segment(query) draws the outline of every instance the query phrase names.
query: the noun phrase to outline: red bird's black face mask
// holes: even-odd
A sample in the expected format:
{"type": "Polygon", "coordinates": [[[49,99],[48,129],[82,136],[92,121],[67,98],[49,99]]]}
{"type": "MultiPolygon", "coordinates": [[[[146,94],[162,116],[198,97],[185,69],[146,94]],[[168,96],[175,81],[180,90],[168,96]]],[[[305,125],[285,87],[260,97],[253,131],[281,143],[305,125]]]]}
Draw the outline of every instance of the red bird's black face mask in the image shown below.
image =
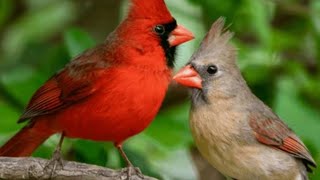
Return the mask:
{"type": "Polygon", "coordinates": [[[164,50],[167,62],[167,65],[171,68],[173,68],[175,59],[176,50],[176,46],[171,46],[170,42],[169,41],[170,34],[177,28],[177,25],[176,20],[173,20],[173,21],[169,23],[156,25],[154,28],[154,32],[158,35],[161,40],[161,46],[163,49],[164,50]]]}
{"type": "Polygon", "coordinates": [[[171,22],[162,24],[159,24],[154,27],[154,31],[159,37],[161,41],[161,45],[165,53],[165,54],[167,61],[167,65],[172,68],[173,68],[174,64],[176,50],[176,46],[177,46],[194,38],[193,34],[181,25],[177,25],[177,23],[175,19],[174,18],[171,22]]]}

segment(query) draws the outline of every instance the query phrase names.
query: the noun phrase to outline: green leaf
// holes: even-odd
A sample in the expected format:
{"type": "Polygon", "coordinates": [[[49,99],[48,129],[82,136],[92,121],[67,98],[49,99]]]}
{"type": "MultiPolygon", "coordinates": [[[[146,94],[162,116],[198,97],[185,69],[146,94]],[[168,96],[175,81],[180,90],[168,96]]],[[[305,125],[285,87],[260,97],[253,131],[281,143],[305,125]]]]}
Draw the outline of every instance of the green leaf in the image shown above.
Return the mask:
{"type": "Polygon", "coordinates": [[[146,135],[151,137],[160,143],[164,146],[172,148],[175,148],[188,145],[192,142],[192,138],[189,129],[189,116],[190,103],[184,103],[171,108],[165,111],[159,113],[155,120],[153,122],[151,126],[145,131],[146,135]]]}
{"type": "Polygon", "coordinates": [[[80,162],[86,162],[84,163],[94,164],[102,166],[106,166],[105,165],[107,161],[107,152],[105,151],[104,144],[100,142],[97,142],[85,140],[77,140],[77,141],[73,143],[73,147],[75,155],[75,159],[80,162]]]}
{"type": "Polygon", "coordinates": [[[269,10],[272,4],[269,2],[261,0],[246,0],[246,12],[247,10],[249,14],[250,13],[252,29],[257,32],[258,37],[261,42],[261,44],[265,47],[269,47],[271,38],[270,19],[271,19],[269,14],[270,10],[269,10]]]}
{"type": "Polygon", "coordinates": [[[71,22],[74,18],[76,13],[75,14],[74,4],[70,1],[59,1],[47,7],[36,10],[23,15],[8,28],[4,33],[2,43],[4,52],[7,58],[12,60],[18,58],[30,42],[38,42],[50,37],[54,34],[59,31],[67,24],[71,22]]]}
{"type": "Polygon", "coordinates": [[[71,28],[73,29],[69,29],[64,35],[64,40],[70,56],[72,58],[78,55],[85,50],[92,47],[96,44],[95,41],[89,34],[78,28],[71,28]]]}
{"type": "Polygon", "coordinates": [[[12,6],[13,1],[9,0],[1,0],[0,3],[0,27],[5,23],[7,19],[10,15],[12,11],[12,6]]]}
{"type": "Polygon", "coordinates": [[[8,73],[1,78],[2,82],[10,92],[12,96],[17,97],[15,98],[24,104],[26,104],[30,99],[30,98],[33,94],[41,85],[47,78],[47,76],[44,76],[41,72],[37,71],[29,66],[20,66],[15,69],[10,73],[8,73]],[[20,75],[23,74],[23,76],[20,75]]]}
{"type": "MultiPolygon", "coordinates": [[[[19,116],[19,114],[16,110],[9,106],[5,103],[0,100],[0,112],[1,116],[0,123],[0,133],[3,134],[9,133],[21,127],[22,126],[17,124],[17,120],[19,116]]],[[[1,138],[1,134],[0,136],[1,138]]]]}

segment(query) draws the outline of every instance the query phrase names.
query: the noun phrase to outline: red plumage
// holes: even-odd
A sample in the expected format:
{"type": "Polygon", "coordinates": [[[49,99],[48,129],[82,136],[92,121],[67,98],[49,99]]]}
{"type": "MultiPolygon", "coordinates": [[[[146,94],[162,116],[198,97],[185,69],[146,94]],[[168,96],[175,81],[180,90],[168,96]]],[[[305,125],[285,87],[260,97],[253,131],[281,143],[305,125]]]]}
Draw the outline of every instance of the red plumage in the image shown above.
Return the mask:
{"type": "Polygon", "coordinates": [[[145,19],[145,17],[151,17],[149,18],[158,21],[167,22],[171,20],[173,18],[172,17],[166,6],[164,2],[164,0],[132,0],[133,8],[131,9],[129,14],[128,17],[134,19],[145,19]]]}
{"type": "Polygon", "coordinates": [[[28,156],[46,139],[52,134],[63,132],[67,137],[88,139],[102,141],[110,141],[118,145],[128,138],[140,132],[148,126],[154,118],[158,111],[164,98],[171,76],[172,69],[167,64],[166,51],[170,44],[180,44],[192,39],[191,33],[177,26],[168,32],[166,37],[175,36],[172,41],[168,43],[168,47],[163,46],[163,38],[153,30],[156,25],[175,22],[168,10],[163,0],[132,0],[132,6],[128,16],[114,32],[110,34],[104,43],[83,53],[72,61],[62,70],[54,75],[41,87],[36,91],[18,122],[29,121],[28,125],[18,133],[0,149],[0,156],[28,156]]]}

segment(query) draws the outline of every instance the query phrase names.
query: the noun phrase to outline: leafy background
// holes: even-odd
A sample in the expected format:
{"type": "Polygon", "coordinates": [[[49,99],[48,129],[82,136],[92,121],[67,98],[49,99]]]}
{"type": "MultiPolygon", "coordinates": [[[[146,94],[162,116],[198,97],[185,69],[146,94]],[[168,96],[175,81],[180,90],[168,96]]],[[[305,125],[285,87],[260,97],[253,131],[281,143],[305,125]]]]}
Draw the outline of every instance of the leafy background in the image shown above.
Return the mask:
{"type": "MultiPolygon", "coordinates": [[[[277,112],[280,117],[300,136],[309,148],[315,159],[320,165],[320,0],[179,0],[171,1],[167,0],[167,4],[179,23],[184,25],[195,33],[197,37],[195,41],[185,44],[180,49],[177,61],[177,68],[185,64],[214,20],[221,16],[225,16],[230,29],[236,33],[233,42],[239,49],[239,56],[238,63],[247,81],[254,92],[277,112]]],[[[83,50],[103,41],[107,35],[113,30],[126,13],[128,8],[128,1],[112,0],[105,1],[83,0],[0,0],[0,9],[0,144],[2,144],[24,125],[15,123],[24,107],[34,92],[45,80],[62,67],[83,50]]],[[[125,150],[135,165],[140,167],[145,174],[164,179],[201,179],[218,178],[209,165],[201,159],[193,144],[188,125],[188,115],[189,105],[188,92],[184,89],[173,83],[159,115],[147,130],[127,141],[125,145],[125,150]]],[[[76,139],[68,139],[64,142],[63,151],[66,159],[73,160],[115,168],[120,168],[125,164],[110,143],[95,142],[76,139]]],[[[35,152],[34,156],[49,158],[60,137],[54,136],[48,140],[35,152]]],[[[320,179],[320,168],[310,175],[311,179],[320,179]]]]}

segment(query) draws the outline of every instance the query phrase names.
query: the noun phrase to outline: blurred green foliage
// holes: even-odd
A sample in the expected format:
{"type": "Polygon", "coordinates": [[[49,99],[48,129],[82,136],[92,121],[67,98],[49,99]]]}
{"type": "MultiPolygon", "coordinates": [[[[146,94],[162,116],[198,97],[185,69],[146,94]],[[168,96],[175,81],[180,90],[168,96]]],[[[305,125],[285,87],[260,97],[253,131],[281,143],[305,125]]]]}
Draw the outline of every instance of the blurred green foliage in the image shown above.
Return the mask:
{"type": "MultiPolygon", "coordinates": [[[[179,49],[177,66],[185,64],[214,20],[221,16],[227,17],[227,23],[235,34],[233,41],[239,50],[239,66],[253,91],[276,111],[304,141],[310,149],[318,164],[320,164],[320,33],[320,1],[316,0],[301,1],[293,0],[179,0],[166,2],[178,22],[186,26],[196,34],[197,38],[193,43],[188,43],[179,49]]],[[[0,112],[1,116],[0,125],[0,145],[24,125],[15,124],[17,119],[35,90],[49,77],[55,72],[63,67],[70,59],[103,39],[94,39],[92,35],[84,30],[80,7],[87,7],[97,2],[92,1],[44,0],[0,0],[0,7],[0,112]]],[[[125,145],[125,150],[133,163],[141,168],[144,173],[163,179],[196,179],[196,171],[193,166],[189,151],[193,144],[188,125],[189,102],[187,97],[183,96],[179,99],[169,99],[169,105],[164,106],[152,125],[145,131],[127,141],[125,145]]],[[[110,143],[95,142],[73,139],[68,139],[64,142],[63,151],[67,159],[116,168],[123,167],[124,163],[110,143]]],[[[42,145],[34,155],[49,158],[60,137],[54,136],[42,145]]],[[[118,13],[115,17],[104,17],[102,12],[100,17],[108,21],[116,21],[122,12],[118,13]]],[[[320,179],[320,172],[319,167],[314,174],[310,175],[312,179],[320,179]]],[[[103,28],[97,26],[96,31],[101,31],[105,33],[103,28]]]]}

